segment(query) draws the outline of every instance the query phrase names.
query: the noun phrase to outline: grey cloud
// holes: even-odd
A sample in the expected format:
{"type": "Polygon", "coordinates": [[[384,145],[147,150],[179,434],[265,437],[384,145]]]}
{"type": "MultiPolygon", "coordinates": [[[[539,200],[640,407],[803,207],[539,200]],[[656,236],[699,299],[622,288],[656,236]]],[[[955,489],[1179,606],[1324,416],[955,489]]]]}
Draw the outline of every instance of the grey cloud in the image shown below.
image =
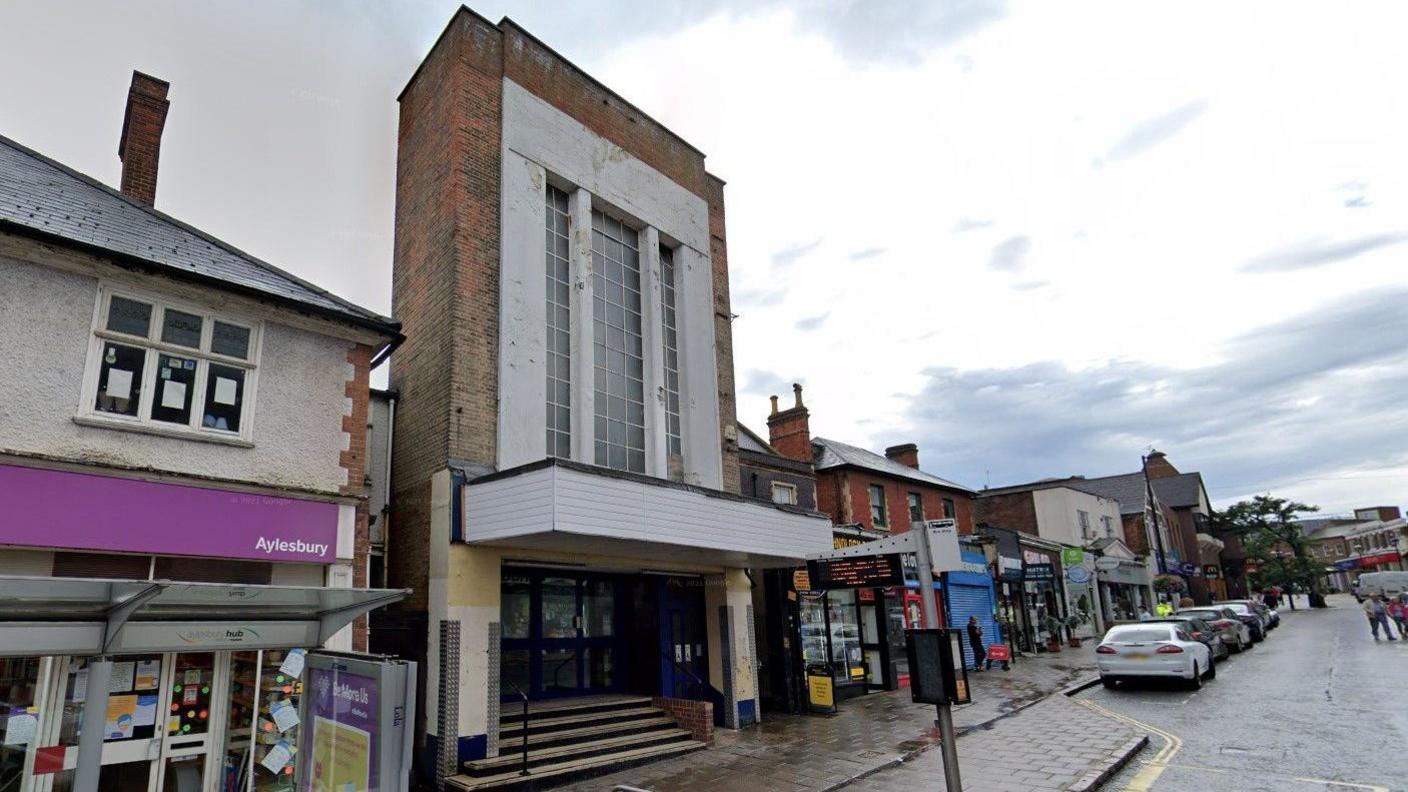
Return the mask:
{"type": "Polygon", "coordinates": [[[1408,241],[1408,232],[1399,231],[1379,234],[1336,242],[1326,241],[1323,237],[1254,258],[1240,268],[1242,272],[1259,273],[1291,271],[1318,267],[1353,258],[1368,252],[1408,241]]]}
{"type": "Polygon", "coordinates": [[[804,28],[816,30],[827,36],[844,56],[860,61],[880,60],[909,63],[921,62],[932,51],[952,44],[1003,18],[1006,14],[1006,2],[1002,0],[946,0],[942,2],[915,3],[910,0],[869,0],[862,2],[843,0],[816,0],[799,4],[797,16],[804,28]]]}
{"type": "Polygon", "coordinates": [[[972,230],[988,227],[993,225],[993,221],[973,219],[966,217],[958,219],[953,230],[960,233],[972,230]]]}
{"type": "Polygon", "coordinates": [[[767,307],[777,305],[784,299],[786,292],[782,289],[740,289],[732,292],[732,303],[734,308],[753,307],[767,307]]]}
{"type": "Polygon", "coordinates": [[[740,18],[770,13],[780,8],[792,9],[799,28],[823,35],[842,56],[855,61],[920,62],[931,52],[951,45],[1006,16],[1006,0],[953,0],[918,4],[903,0],[703,0],[623,0],[612,7],[612,36],[592,36],[581,33],[601,24],[602,8],[596,4],[538,0],[529,4],[517,20],[546,41],[572,42],[572,47],[562,50],[570,59],[597,55],[627,39],[673,32],[718,15],[740,18]]]}
{"type": "Polygon", "coordinates": [[[879,247],[872,247],[851,253],[849,257],[851,261],[857,261],[872,258],[880,255],[884,253],[886,249],[879,247]]]}
{"type": "Polygon", "coordinates": [[[772,265],[774,269],[787,269],[818,247],[822,241],[820,237],[811,242],[790,247],[777,252],[772,255],[772,265]]]}
{"type": "Polygon", "coordinates": [[[1207,99],[1201,99],[1181,106],[1165,114],[1139,122],[1134,126],[1097,161],[1097,166],[1103,161],[1118,161],[1138,155],[1171,138],[1203,115],[1207,108],[1207,99]]]}
{"type": "Polygon", "coordinates": [[[795,328],[802,332],[811,332],[821,327],[829,317],[830,311],[822,314],[801,319],[795,323],[795,328]]]}
{"type": "Polygon", "coordinates": [[[1408,385],[1408,313],[1399,308],[1408,297],[1408,289],[1363,294],[1247,333],[1223,346],[1220,363],[1200,368],[1182,369],[1120,359],[1090,369],[1072,370],[1050,361],[1015,368],[962,371],[951,368],[929,368],[926,383],[913,397],[906,418],[907,431],[926,451],[926,467],[957,480],[982,481],[983,470],[991,470],[994,485],[1072,474],[1099,475],[1137,470],[1139,450],[1154,442],[1185,469],[1201,469],[1211,488],[1230,482],[1270,485],[1366,464],[1380,465],[1403,456],[1401,434],[1385,428],[1408,424],[1408,403],[1400,395],[1408,385]]]}
{"type": "Polygon", "coordinates": [[[1014,284],[1011,288],[1017,291],[1030,291],[1043,289],[1051,285],[1049,280],[1040,280],[1038,281],[1030,281],[1014,284]]]}
{"type": "Polygon", "coordinates": [[[1012,236],[997,244],[992,250],[989,267],[994,270],[1010,272],[1020,272],[1024,266],[1024,260],[1030,248],[1031,242],[1030,238],[1024,235],[1012,236]]]}
{"type": "MultiPolygon", "coordinates": [[[[750,369],[745,372],[740,380],[739,392],[756,398],[760,401],[771,395],[792,394],[792,383],[804,381],[794,376],[790,377],[763,369],[750,369]]],[[[748,414],[749,410],[745,408],[741,408],[737,411],[741,414],[748,414]]],[[[739,403],[744,406],[748,401],[740,398],[739,403]]]]}

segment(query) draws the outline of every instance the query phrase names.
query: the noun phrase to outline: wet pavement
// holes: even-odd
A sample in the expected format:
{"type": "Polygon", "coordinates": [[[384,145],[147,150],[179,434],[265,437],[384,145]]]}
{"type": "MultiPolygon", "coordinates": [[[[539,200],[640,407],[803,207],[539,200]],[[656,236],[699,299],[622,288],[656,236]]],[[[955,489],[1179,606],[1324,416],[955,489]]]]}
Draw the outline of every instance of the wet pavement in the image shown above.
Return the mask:
{"type": "Polygon", "coordinates": [[[1137,722],[1137,727],[1152,729],[1150,746],[1104,788],[1112,790],[1135,789],[1156,792],[1206,792],[1213,789],[1252,792],[1364,792],[1408,789],[1408,643],[1373,640],[1364,616],[1350,595],[1330,596],[1331,609],[1283,611],[1282,625],[1252,651],[1218,665],[1218,676],[1197,693],[1167,688],[1108,691],[1098,687],[1076,698],[1137,722]]]}
{"type": "MultiPolygon", "coordinates": [[[[911,769],[904,767],[880,770],[908,757],[926,774],[938,768],[935,778],[941,785],[942,774],[934,707],[911,703],[908,690],[872,694],[842,702],[836,716],[766,716],[764,723],[739,731],[718,730],[715,748],[589,780],[562,789],[578,792],[609,790],[619,784],[657,792],[720,790],[735,792],[835,789],[880,771],[866,783],[878,783],[883,774],[911,769]]],[[[977,755],[991,752],[990,743],[1001,740],[1014,723],[1033,713],[1043,732],[1061,731],[1063,717],[1088,717],[1090,712],[1045,714],[1043,698],[1094,675],[1093,643],[1088,642],[1079,650],[1066,648],[1060,654],[1019,657],[1010,671],[993,670],[969,675],[973,704],[954,709],[954,722],[961,735],[959,750],[966,755],[965,744],[971,740],[977,755]]],[[[890,786],[852,786],[856,789],[890,789],[890,786]]],[[[1117,724],[1119,734],[1127,738],[1131,730],[1117,724]]],[[[1063,707],[1071,702],[1063,696],[1056,695],[1063,707]]]]}

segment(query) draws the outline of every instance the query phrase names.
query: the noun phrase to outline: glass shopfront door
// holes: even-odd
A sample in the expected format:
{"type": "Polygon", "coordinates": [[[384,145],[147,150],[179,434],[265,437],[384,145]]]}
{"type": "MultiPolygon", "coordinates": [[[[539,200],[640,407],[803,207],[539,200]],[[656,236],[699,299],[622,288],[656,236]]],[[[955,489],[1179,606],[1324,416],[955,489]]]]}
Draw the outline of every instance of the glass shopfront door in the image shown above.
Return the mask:
{"type": "Polygon", "coordinates": [[[532,698],[550,698],[612,692],[620,688],[618,665],[620,651],[617,624],[618,579],[610,576],[539,570],[505,570],[501,582],[501,695],[510,700],[520,691],[532,698]]]}

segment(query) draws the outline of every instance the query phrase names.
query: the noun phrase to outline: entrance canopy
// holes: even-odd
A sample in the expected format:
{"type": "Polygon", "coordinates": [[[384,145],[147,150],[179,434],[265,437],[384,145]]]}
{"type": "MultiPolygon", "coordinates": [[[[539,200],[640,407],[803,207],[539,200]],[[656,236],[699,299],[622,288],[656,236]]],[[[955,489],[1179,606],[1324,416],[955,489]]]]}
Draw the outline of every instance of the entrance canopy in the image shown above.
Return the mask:
{"type": "Polygon", "coordinates": [[[0,576],[0,657],[55,655],[97,656],[102,654],[225,649],[262,649],[319,646],[358,616],[406,597],[408,590],[273,586],[72,578],[0,576]]]}

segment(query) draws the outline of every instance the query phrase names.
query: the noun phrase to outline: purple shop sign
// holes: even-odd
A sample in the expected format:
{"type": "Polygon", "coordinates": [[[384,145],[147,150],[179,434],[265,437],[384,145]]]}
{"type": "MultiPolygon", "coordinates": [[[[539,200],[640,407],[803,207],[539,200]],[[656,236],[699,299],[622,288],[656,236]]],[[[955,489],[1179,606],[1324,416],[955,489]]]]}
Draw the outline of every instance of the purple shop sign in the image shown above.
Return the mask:
{"type": "Polygon", "coordinates": [[[152,554],[254,559],[270,561],[331,563],[335,558],[339,508],[337,504],[63,471],[0,465],[0,544],[78,550],[102,550],[152,554]]]}

